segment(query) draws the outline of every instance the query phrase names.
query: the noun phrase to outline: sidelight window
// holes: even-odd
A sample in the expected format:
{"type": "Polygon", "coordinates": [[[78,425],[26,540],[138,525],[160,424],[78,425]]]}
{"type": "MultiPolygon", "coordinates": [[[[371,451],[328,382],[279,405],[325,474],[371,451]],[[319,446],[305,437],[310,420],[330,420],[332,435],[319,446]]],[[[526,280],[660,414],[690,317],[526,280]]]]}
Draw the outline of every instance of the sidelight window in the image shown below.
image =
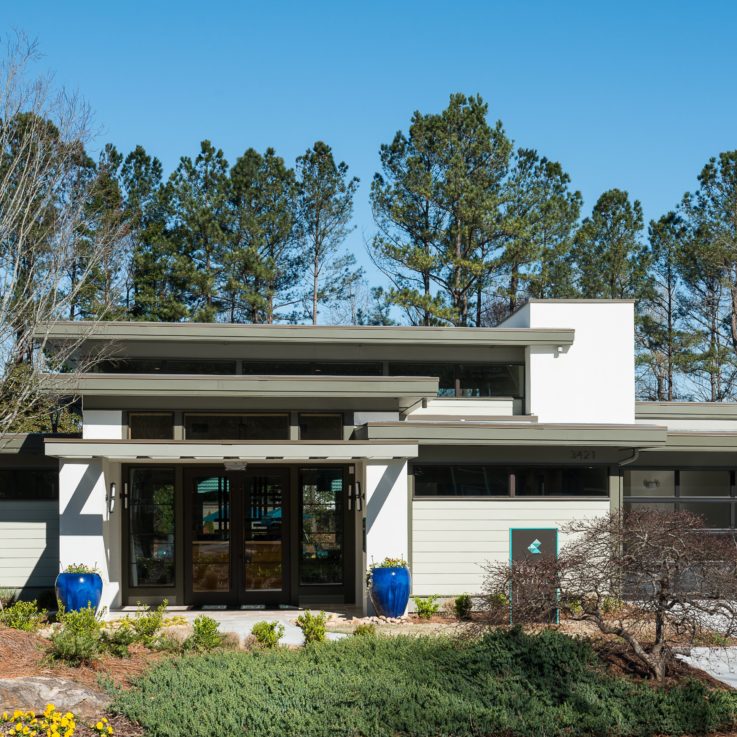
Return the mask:
{"type": "Polygon", "coordinates": [[[130,556],[130,584],[132,588],[149,586],[156,587],[173,587],[175,583],[175,480],[174,469],[155,468],[151,469],[133,469],[131,473],[131,484],[129,500],[130,520],[129,536],[130,556]]]}

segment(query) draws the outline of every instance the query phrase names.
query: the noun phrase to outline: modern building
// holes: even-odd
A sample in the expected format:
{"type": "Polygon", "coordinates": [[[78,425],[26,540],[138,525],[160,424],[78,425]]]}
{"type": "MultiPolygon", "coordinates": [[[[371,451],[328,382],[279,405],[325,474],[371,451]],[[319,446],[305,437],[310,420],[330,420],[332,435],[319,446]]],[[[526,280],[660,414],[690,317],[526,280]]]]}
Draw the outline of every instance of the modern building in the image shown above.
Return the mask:
{"type": "Polygon", "coordinates": [[[15,437],[4,443],[0,453],[0,585],[32,593],[51,586],[59,568],[74,562],[98,566],[105,582],[103,604],[112,607],[167,599],[171,604],[250,606],[366,604],[366,566],[387,556],[407,558],[412,569],[414,595],[478,593],[486,561],[508,560],[518,546],[530,552],[562,543],[556,531],[573,519],[604,514],[623,505],[692,510],[703,515],[709,529],[736,528],[737,405],[635,402],[634,305],[627,301],[530,301],[497,328],[357,327],[110,322],[93,329],[78,321],[50,326],[52,345],[74,340],[80,357],[105,345],[108,355],[92,372],[47,376],[48,389],[81,396],[83,426],[81,437],[15,437]]]}

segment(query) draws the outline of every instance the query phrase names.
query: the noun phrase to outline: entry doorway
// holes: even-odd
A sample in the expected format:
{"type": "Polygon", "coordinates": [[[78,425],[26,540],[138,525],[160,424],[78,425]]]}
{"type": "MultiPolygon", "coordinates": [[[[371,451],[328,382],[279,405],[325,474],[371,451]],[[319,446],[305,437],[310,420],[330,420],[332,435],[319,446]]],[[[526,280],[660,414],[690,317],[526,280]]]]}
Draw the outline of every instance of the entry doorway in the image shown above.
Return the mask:
{"type": "Polygon", "coordinates": [[[185,546],[185,592],[188,602],[197,605],[207,604],[235,606],[288,604],[291,600],[290,581],[289,519],[290,513],[289,470],[283,467],[266,467],[233,472],[225,471],[221,468],[192,468],[185,471],[185,518],[188,522],[185,546]]]}
{"type": "Polygon", "coordinates": [[[273,607],[313,601],[323,603],[350,603],[355,601],[355,554],[357,526],[361,512],[354,498],[356,486],[352,467],[319,465],[298,467],[285,465],[249,465],[246,470],[230,471],[220,466],[190,466],[183,471],[184,533],[183,577],[185,602],[196,606],[221,605],[232,607],[273,607]]]}

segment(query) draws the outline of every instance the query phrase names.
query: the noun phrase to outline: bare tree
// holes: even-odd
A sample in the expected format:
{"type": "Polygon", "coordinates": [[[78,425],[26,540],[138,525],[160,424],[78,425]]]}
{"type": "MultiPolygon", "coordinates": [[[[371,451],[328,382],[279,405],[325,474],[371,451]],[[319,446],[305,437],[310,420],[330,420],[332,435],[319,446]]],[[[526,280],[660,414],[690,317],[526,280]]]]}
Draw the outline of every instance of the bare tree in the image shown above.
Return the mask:
{"type": "Polygon", "coordinates": [[[498,621],[499,597],[510,595],[512,618],[515,623],[549,621],[556,608],[569,619],[591,622],[604,634],[618,638],[655,679],[663,681],[677,644],[692,644],[709,632],[727,637],[737,635],[737,547],[732,536],[706,532],[703,518],[686,512],[665,513],[649,509],[576,521],[563,528],[568,540],[557,560],[551,557],[530,558],[507,565],[488,565],[485,583],[486,610],[498,621]]]}
{"type": "MultiPolygon", "coordinates": [[[[56,323],[70,314],[72,307],[109,252],[121,239],[121,225],[101,226],[105,219],[90,206],[92,178],[83,174],[90,164],[84,148],[89,135],[89,109],[75,97],[54,89],[49,78],[30,78],[29,68],[38,57],[35,44],[18,35],[4,43],[4,55],[0,61],[0,443],[18,426],[18,421],[47,414],[56,401],[44,388],[42,373],[66,370],[85,336],[51,346],[49,337],[56,323]],[[91,244],[89,233],[95,234],[91,244]]],[[[99,303],[96,320],[104,319],[106,306],[99,303]]],[[[94,320],[87,330],[94,330],[94,320]]]]}

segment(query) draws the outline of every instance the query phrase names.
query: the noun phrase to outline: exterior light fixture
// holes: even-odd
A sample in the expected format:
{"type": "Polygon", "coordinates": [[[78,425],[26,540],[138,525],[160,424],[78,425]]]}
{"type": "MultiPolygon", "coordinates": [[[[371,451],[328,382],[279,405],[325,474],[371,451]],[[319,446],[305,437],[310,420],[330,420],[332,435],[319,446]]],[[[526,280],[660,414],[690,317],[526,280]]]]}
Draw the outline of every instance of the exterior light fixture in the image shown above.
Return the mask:
{"type": "Polygon", "coordinates": [[[107,498],[108,511],[111,515],[114,511],[116,502],[117,487],[115,482],[110,482],[109,486],[109,490],[107,498]]]}

